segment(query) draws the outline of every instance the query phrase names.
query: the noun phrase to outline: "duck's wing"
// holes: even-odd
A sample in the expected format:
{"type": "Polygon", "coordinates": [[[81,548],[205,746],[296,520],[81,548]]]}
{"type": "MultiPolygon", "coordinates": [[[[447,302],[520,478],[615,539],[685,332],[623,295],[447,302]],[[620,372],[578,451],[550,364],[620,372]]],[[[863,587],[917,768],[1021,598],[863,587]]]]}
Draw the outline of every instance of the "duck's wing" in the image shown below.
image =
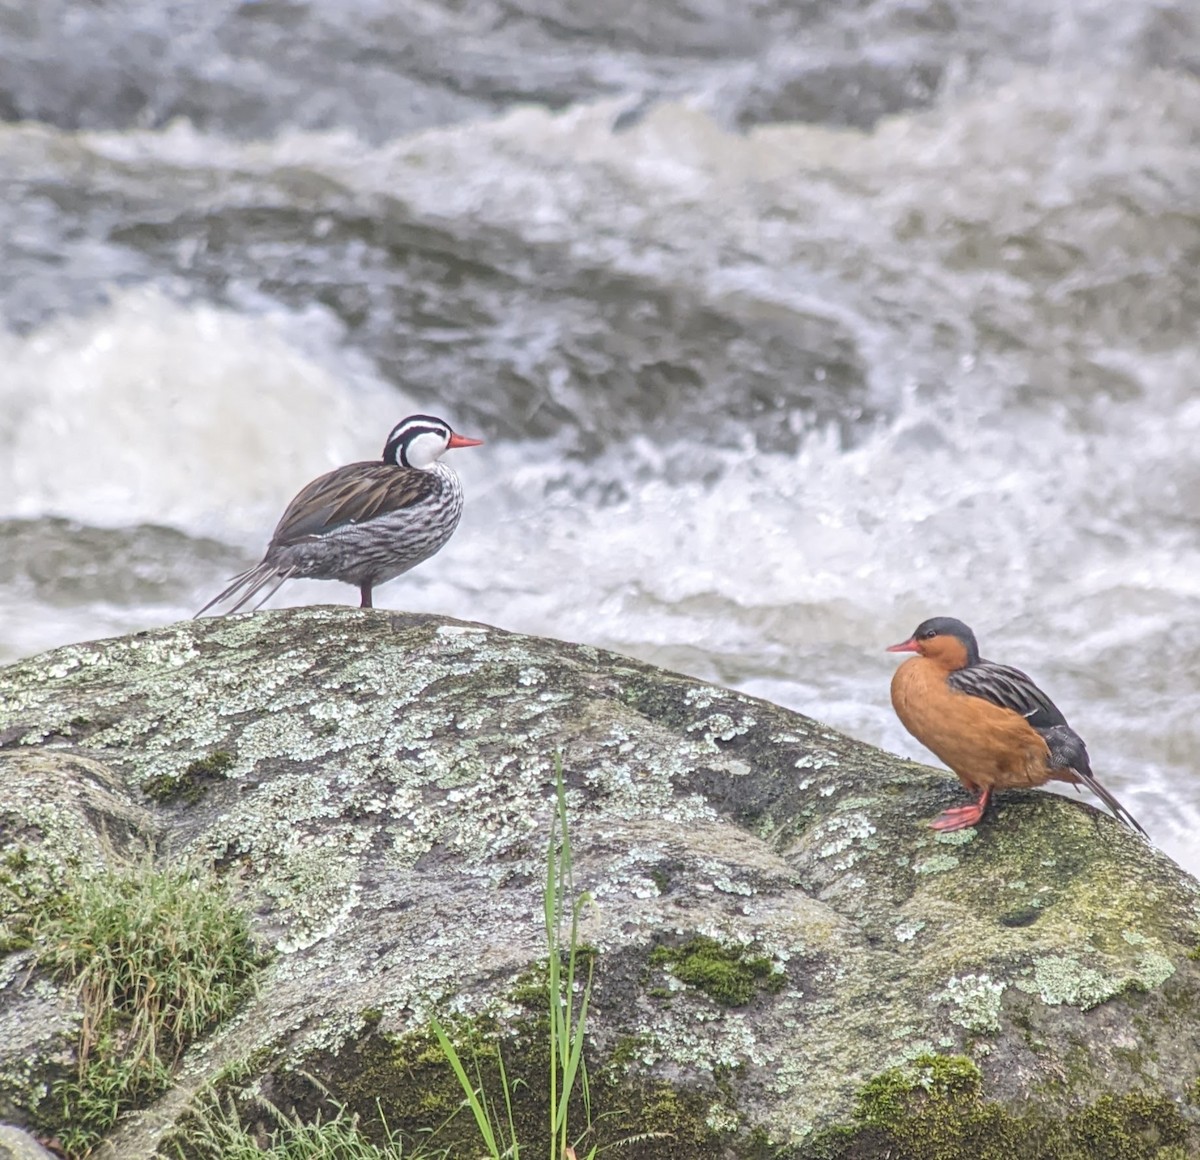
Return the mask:
{"type": "Polygon", "coordinates": [[[1063,714],[1028,675],[1017,669],[981,659],[978,663],[953,671],[947,678],[947,684],[956,691],[981,698],[1003,708],[1011,709],[1027,719],[1032,727],[1040,733],[1067,724],[1063,714]]]}
{"type": "Polygon", "coordinates": [[[980,662],[952,672],[947,678],[948,685],[960,692],[979,697],[1020,714],[1046,741],[1052,767],[1060,771],[1064,780],[1083,784],[1102,800],[1117,819],[1145,836],[1145,830],[1113,794],[1100,783],[1092,771],[1086,745],[1067,723],[1062,713],[1028,675],[1017,669],[987,661],[980,662]]]}
{"type": "Polygon", "coordinates": [[[341,467],[311,482],[296,495],[282,516],[272,538],[271,548],[290,545],[312,536],[324,534],[346,525],[362,523],[390,513],[415,507],[434,498],[442,486],[440,477],[432,472],[377,462],[362,462],[341,467]]]}

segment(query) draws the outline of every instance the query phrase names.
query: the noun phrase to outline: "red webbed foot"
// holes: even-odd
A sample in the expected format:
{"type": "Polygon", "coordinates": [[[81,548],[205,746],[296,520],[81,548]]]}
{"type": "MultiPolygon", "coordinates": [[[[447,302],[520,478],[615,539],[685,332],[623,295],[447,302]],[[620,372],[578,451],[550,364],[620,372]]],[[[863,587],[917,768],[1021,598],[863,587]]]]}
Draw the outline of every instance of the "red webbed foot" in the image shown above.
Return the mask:
{"type": "Polygon", "coordinates": [[[930,828],[940,832],[949,832],[974,826],[981,821],[989,805],[991,792],[990,788],[984,790],[976,801],[965,806],[946,810],[935,818],[930,824],[930,828]]]}

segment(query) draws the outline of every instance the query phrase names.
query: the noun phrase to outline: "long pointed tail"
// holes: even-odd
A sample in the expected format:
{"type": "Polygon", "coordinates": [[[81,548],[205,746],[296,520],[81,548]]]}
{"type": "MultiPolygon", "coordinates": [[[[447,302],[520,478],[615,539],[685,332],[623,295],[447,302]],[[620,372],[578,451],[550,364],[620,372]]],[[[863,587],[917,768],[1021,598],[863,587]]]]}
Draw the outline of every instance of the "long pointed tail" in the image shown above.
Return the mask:
{"type": "Polygon", "coordinates": [[[197,612],[193,618],[197,618],[218,604],[239,594],[237,601],[227,612],[237,612],[265,587],[272,585],[256,607],[259,607],[277,591],[280,586],[294,574],[294,569],[279,569],[276,565],[263,561],[253,567],[234,577],[228,586],[197,612]]]}
{"type": "Polygon", "coordinates": [[[1084,785],[1103,802],[1117,819],[1148,838],[1145,830],[1121,804],[1112,793],[1100,783],[1092,772],[1086,746],[1082,740],[1070,727],[1064,723],[1039,730],[1047,744],[1053,776],[1062,780],[1084,785]]]}

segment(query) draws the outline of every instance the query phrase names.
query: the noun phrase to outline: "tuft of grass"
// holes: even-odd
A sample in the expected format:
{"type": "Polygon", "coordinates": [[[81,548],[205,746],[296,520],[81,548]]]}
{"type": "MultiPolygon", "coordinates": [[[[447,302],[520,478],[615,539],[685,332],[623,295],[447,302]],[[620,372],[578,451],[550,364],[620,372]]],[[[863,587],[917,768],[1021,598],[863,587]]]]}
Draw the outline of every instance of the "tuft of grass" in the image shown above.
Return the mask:
{"type": "Polygon", "coordinates": [[[56,1083],[51,1093],[60,1113],[56,1133],[67,1157],[86,1156],[126,1109],[150,1101],[167,1089],[171,1080],[171,1071],[162,1061],[127,1057],[124,1053],[124,1039],[110,1034],[99,1039],[92,1054],[73,1077],[56,1083]]]}
{"type": "Polygon", "coordinates": [[[389,1128],[381,1110],[376,1130],[382,1137],[382,1144],[375,1144],[363,1134],[358,1119],[339,1106],[332,1117],[307,1123],[285,1116],[270,1104],[260,1103],[275,1125],[259,1134],[246,1129],[231,1102],[224,1106],[212,1100],[196,1112],[187,1131],[168,1142],[167,1147],[181,1160],[448,1160],[448,1151],[422,1149],[406,1151],[400,1137],[389,1128]]]}
{"type": "Polygon", "coordinates": [[[72,883],[33,923],[32,932],[39,962],[55,974],[76,981],[82,1015],[75,1075],[54,1085],[47,1121],[70,1157],[85,1156],[125,1109],[147,1102],[168,1087],[174,1067],[190,1042],[231,1013],[249,992],[261,960],[252,943],[248,918],[218,882],[183,869],[159,871],[147,865],[123,872],[108,872],[72,883]]]}
{"type": "MultiPolygon", "coordinates": [[[[594,1145],[585,1154],[576,1152],[592,1129],[590,1092],[583,1052],[596,953],[579,945],[579,920],[584,907],[592,902],[590,894],[573,895],[573,869],[561,755],[556,760],[556,810],[551,822],[544,893],[544,921],[548,955],[546,990],[549,1001],[549,1067],[547,1096],[550,1160],[594,1160],[597,1150],[594,1145]],[[569,1124],[569,1107],[576,1091],[583,1104],[585,1123],[583,1131],[572,1140],[569,1124]],[[587,977],[576,998],[577,984],[585,961],[587,977]]],[[[504,1104],[503,1112],[488,1101],[480,1075],[471,1079],[448,1033],[436,1019],[431,1023],[439,1044],[460,1085],[490,1160],[521,1160],[513,1113],[512,1092],[500,1052],[496,1055],[504,1104]]]]}

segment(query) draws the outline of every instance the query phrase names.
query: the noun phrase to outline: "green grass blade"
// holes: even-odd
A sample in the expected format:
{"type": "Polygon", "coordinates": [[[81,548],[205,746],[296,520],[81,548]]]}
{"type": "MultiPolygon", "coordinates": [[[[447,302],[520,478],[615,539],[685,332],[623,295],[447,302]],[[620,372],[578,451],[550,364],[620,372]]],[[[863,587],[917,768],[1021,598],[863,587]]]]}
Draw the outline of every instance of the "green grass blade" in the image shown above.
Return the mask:
{"type": "Polygon", "coordinates": [[[557,941],[558,900],[556,868],[557,820],[552,822],[547,859],[547,874],[544,896],[545,929],[548,949],[547,990],[549,1049],[548,1083],[550,1132],[550,1160],[554,1160],[558,1099],[557,1081],[558,1075],[559,1014],[558,1010],[559,972],[557,941]]]}
{"type": "Polygon", "coordinates": [[[506,1153],[514,1160],[519,1160],[520,1153],[512,1107],[511,1091],[504,1063],[502,1050],[497,1049],[498,1064],[509,1132],[509,1146],[506,1153]]]}
{"type": "MultiPolygon", "coordinates": [[[[565,1096],[568,1097],[572,1091],[582,1062],[582,1051],[585,1036],[587,1013],[590,998],[591,978],[581,997],[579,1010],[569,1043],[569,1051],[564,1065],[562,1085],[565,1096]]],[[[563,1114],[565,1118],[567,1100],[564,1099],[563,1114]]]]}
{"type": "Polygon", "coordinates": [[[474,1086],[471,1084],[456,1050],[439,1022],[435,1018],[432,1022],[432,1027],[442,1050],[450,1064],[459,1082],[474,1117],[481,1136],[494,1160],[500,1160],[501,1156],[488,1115],[474,1086]]]}

